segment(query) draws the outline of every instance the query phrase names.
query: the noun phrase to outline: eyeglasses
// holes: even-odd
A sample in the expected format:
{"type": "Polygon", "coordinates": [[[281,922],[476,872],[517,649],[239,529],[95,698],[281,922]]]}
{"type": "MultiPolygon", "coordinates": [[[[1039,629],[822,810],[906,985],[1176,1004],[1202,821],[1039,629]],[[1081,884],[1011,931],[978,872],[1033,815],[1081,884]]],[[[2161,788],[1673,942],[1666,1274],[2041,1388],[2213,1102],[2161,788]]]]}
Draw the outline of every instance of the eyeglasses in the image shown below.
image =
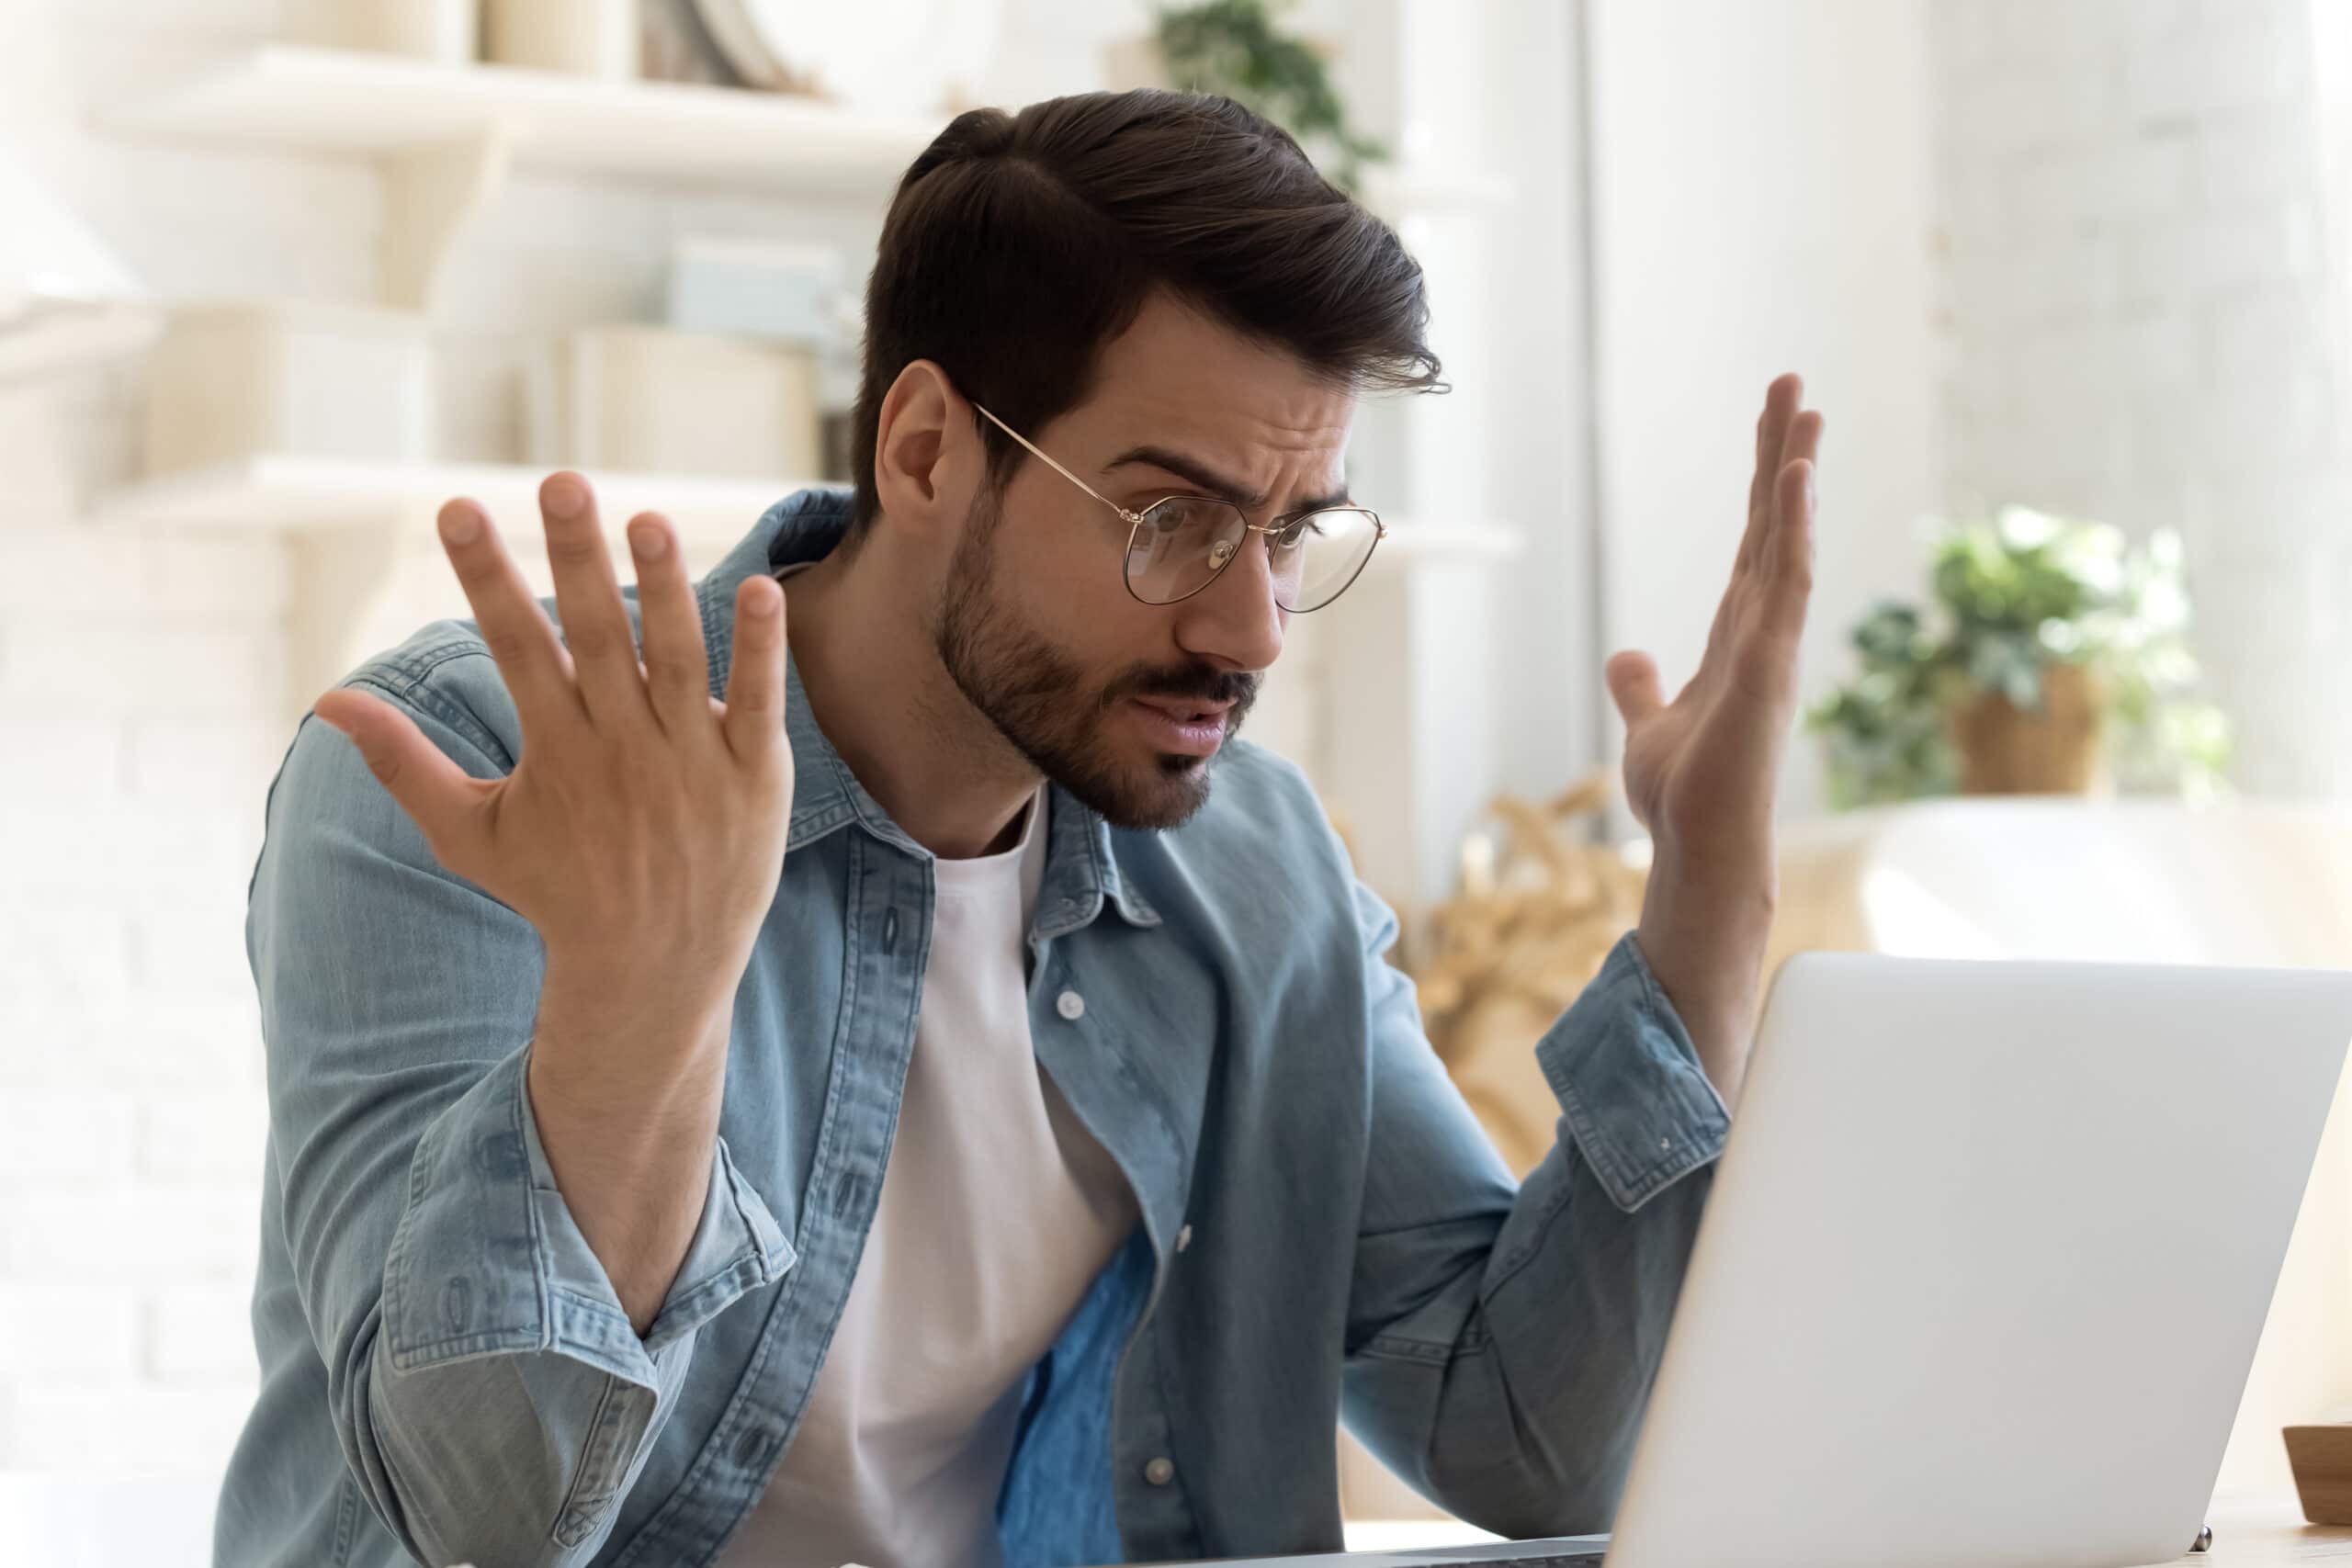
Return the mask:
{"type": "Polygon", "coordinates": [[[1185,494],[1168,496],[1137,512],[1109,501],[981,405],[972,405],[1027,451],[1114,513],[1130,526],[1123,573],[1130,595],[1146,604],[1163,605],[1185,600],[1208,587],[1241,554],[1252,533],[1266,536],[1275,601],[1285,612],[1304,613],[1328,605],[1352,583],[1386,532],[1375,513],[1354,505],[1324,508],[1261,525],[1251,524],[1240,507],[1222,499],[1185,494]]]}

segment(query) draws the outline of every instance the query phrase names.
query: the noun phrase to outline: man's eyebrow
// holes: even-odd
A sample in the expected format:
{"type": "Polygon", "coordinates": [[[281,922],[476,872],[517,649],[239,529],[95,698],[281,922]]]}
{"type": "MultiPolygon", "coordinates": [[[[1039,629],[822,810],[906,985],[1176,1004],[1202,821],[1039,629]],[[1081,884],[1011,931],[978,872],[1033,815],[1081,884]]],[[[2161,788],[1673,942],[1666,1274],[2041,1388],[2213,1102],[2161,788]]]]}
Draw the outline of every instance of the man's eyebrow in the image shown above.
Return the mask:
{"type": "MultiPolygon", "coordinates": [[[[1234,503],[1247,511],[1254,511],[1265,505],[1267,496],[1218,473],[1205,464],[1177,451],[1149,445],[1129,448],[1105,466],[1105,473],[1131,465],[1148,465],[1173,474],[1198,488],[1202,493],[1234,503]]],[[[1295,511],[1299,513],[1351,502],[1345,487],[1337,491],[1300,502],[1295,511]]]]}

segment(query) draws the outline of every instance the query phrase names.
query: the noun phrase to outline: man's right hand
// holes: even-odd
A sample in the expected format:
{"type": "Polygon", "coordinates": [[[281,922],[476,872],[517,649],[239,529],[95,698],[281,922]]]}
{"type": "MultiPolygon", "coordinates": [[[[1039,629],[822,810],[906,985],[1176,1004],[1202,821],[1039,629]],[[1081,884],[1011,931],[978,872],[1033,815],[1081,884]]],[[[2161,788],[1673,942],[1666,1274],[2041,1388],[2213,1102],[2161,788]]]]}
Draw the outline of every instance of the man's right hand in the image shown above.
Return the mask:
{"type": "Polygon", "coordinates": [[[736,593],[737,633],[726,702],[712,697],[698,609],[669,523],[645,513],[628,524],[644,629],[641,663],[587,481],[567,470],[544,480],[539,495],[564,636],[560,639],[478,502],[453,499],[439,513],[442,541],[519,713],[523,747],[511,774],[485,781],[467,774],[396,707],[355,688],[337,688],[320,698],[313,711],[355,740],[372,772],[418,827],[439,863],[523,915],[541,934],[550,974],[594,977],[611,998],[702,1020],[728,1007],[779,883],[795,780],[784,724],[786,630],[780,585],[762,574],[748,578],[736,593]]]}
{"type": "Polygon", "coordinates": [[[437,862],[526,917],[541,935],[548,957],[526,1082],[535,1116],[559,1188],[639,1334],[652,1323],[695,1232],[707,1193],[723,1092],[732,999],[780,880],[795,781],[784,724],[786,627],[781,585],[756,573],[737,589],[734,653],[724,704],[712,697],[698,609],[668,522],[649,513],[628,525],[644,632],[641,663],[586,480],[561,471],[543,481],[540,499],[564,637],[560,639],[478,503],[455,499],[439,513],[444,544],[520,715],[522,750],[506,777],[473,779],[395,707],[350,687],[326,693],[312,711],[354,739],[371,771],[421,830],[437,862]]]}

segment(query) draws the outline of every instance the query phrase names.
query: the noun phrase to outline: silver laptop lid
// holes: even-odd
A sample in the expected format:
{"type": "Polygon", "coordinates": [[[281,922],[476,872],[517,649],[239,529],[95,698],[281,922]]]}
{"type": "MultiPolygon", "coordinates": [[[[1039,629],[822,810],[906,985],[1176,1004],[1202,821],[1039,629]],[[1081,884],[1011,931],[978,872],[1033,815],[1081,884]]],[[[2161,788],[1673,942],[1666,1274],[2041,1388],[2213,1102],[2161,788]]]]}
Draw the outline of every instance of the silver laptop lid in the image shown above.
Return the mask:
{"type": "Polygon", "coordinates": [[[1814,953],[1791,961],[1776,983],[1684,1287],[1620,1512],[1609,1568],[1976,1565],[1996,1561],[2093,1564],[2171,1560],[2197,1536],[2352,1032],[2352,973],[2052,964],[1978,964],[1814,953]]]}

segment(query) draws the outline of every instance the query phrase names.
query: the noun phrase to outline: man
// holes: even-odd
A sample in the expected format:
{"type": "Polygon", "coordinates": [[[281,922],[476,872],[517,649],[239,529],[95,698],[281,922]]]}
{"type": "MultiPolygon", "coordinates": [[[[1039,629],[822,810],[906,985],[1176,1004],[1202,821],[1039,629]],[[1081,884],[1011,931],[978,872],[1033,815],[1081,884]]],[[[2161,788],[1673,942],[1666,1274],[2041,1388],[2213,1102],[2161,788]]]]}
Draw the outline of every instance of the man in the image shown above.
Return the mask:
{"type": "Polygon", "coordinates": [[[1815,416],[1784,378],[1766,402],[1745,536],[1702,671],[1670,706],[1643,656],[1612,661],[1633,800],[1658,843],[1643,923],[1539,1049],[1563,1111],[1561,1144],[1517,1191],[1426,1044],[1409,984],[1381,957],[1395,937],[1296,770],[1234,738],[1287,624],[1347,587],[1380,531],[1349,499],[1342,457],[1359,391],[1433,384],[1419,273],[1389,231],[1322,182],[1287,136],[1225,101],[1147,92],[964,115],[914,164],[889,212],[871,281],[854,492],[786,499],[697,584],[659,515],[632,520],[635,594],[620,592],[584,481],[560,472],[540,491],[555,602],[534,602],[478,505],[452,501],[440,525],[477,619],[431,626],[321,697],[274,783],[248,919],[274,1106],[255,1327],[266,1381],[223,1492],[221,1563],[1077,1563],[1338,1548],[1334,1422],[1465,1517],[1518,1535],[1606,1526],[1738,1083],[1773,897],[1769,821],[1809,581],[1815,416]]]}

